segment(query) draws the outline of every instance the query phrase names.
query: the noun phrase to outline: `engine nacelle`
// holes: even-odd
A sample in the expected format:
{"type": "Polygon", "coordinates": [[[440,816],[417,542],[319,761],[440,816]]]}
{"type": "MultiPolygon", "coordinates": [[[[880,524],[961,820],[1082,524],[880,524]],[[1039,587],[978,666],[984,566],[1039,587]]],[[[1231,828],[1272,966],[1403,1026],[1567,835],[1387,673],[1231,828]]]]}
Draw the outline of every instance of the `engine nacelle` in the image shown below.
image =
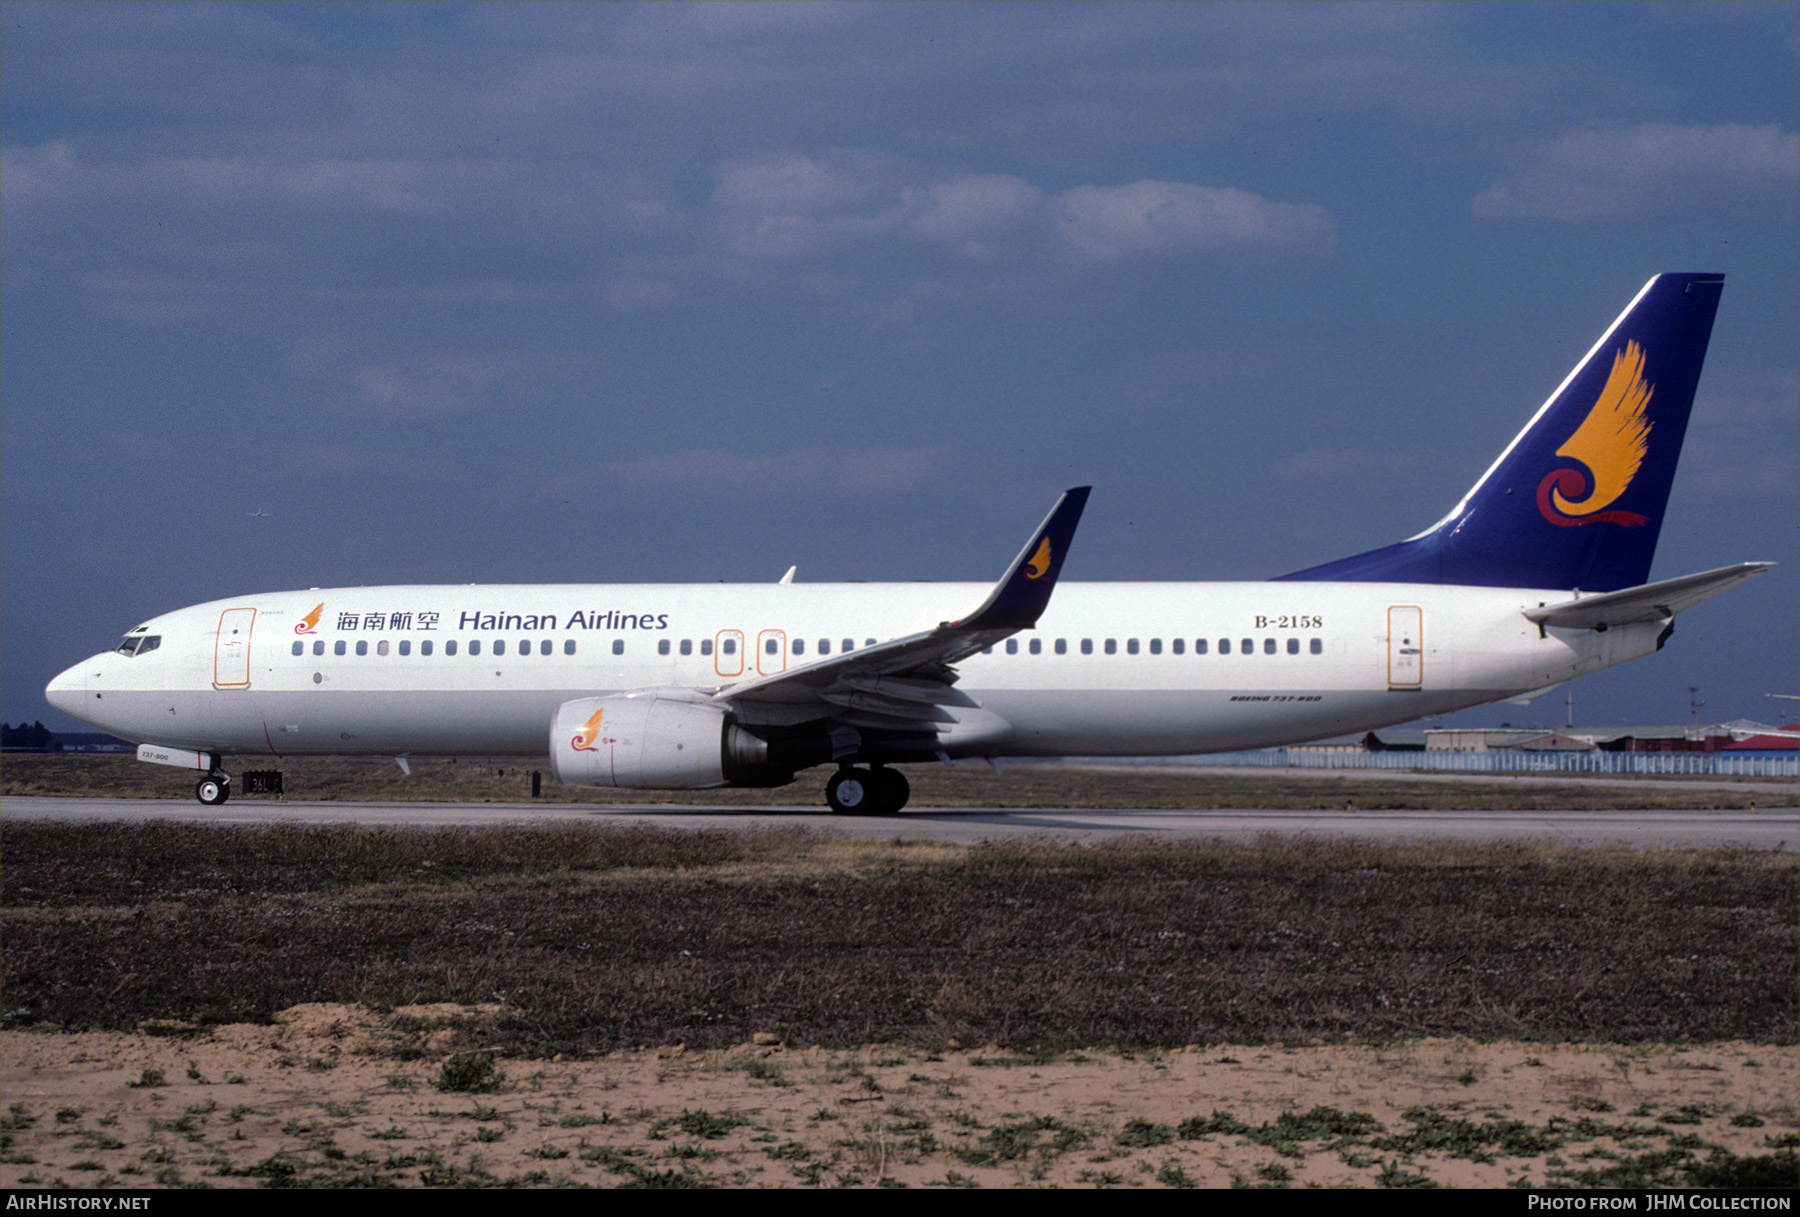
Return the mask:
{"type": "Polygon", "coordinates": [[[758,737],[741,729],[723,707],[671,698],[647,691],[573,700],[562,705],[551,723],[549,744],[552,769],[558,781],[568,785],[644,789],[694,789],[728,784],[767,761],[766,744],[758,737]]]}

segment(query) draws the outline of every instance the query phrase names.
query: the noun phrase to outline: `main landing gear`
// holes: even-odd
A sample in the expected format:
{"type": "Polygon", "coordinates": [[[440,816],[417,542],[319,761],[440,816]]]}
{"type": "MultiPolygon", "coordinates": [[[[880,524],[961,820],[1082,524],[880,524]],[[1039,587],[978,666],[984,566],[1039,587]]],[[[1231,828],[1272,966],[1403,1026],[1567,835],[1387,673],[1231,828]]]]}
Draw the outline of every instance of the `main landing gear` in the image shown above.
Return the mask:
{"type": "Polygon", "coordinates": [[[905,806],[910,796],[910,784],[899,770],[878,766],[867,768],[843,767],[827,782],[826,795],[831,811],[837,814],[885,815],[897,813],[905,806]]]}
{"type": "Polygon", "coordinates": [[[196,788],[196,796],[201,803],[210,806],[218,806],[223,804],[229,799],[231,791],[229,775],[215,771],[199,782],[196,788]]]}

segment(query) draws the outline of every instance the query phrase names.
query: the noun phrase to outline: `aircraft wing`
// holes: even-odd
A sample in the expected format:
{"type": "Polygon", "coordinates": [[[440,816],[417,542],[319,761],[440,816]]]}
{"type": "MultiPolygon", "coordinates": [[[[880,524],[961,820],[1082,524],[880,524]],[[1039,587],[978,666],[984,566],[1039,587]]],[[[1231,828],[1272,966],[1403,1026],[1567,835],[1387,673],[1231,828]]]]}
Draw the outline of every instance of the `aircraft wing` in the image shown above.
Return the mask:
{"type": "Polygon", "coordinates": [[[937,724],[957,722],[943,707],[977,707],[977,701],[952,687],[957,677],[953,664],[1033,625],[1047,606],[1091,487],[1078,487],[1065,491],[984,602],[966,617],[927,630],[793,668],[777,674],[722,687],[712,697],[729,703],[796,706],[817,703],[821,712],[850,725],[901,731],[932,732],[937,724]]]}
{"type": "Polygon", "coordinates": [[[1662,621],[1776,565],[1772,562],[1750,562],[1598,595],[1523,610],[1526,618],[1542,626],[1602,630],[1617,625],[1662,621]]]}

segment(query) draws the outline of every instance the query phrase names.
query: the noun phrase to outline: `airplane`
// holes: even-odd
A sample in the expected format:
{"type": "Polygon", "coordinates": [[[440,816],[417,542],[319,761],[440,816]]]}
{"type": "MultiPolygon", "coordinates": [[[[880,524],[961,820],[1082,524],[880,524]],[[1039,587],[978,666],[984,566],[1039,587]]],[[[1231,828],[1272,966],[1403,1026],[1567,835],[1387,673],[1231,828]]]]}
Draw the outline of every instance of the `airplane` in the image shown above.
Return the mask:
{"type": "Polygon", "coordinates": [[[197,798],[217,806],[232,793],[225,757],[315,755],[466,755],[548,757],[555,778],[568,785],[621,790],[783,786],[812,766],[835,766],[825,797],[833,813],[897,813],[910,795],[900,764],[969,758],[1195,754],[1286,745],[1549,692],[1572,678],[1661,650],[1678,613],[1775,564],[1748,562],[1652,583],[1648,574],[1723,284],[1721,274],[1661,274],[1650,280],[1471,489],[1437,524],[1401,542],[1258,583],[1057,583],[1090,489],[1067,490],[995,584],[796,584],[792,569],[776,584],[395,586],[299,590],[218,600],[157,616],[49,682],[45,696],[59,711],[139,744],[139,760],[198,770],[197,798]]]}

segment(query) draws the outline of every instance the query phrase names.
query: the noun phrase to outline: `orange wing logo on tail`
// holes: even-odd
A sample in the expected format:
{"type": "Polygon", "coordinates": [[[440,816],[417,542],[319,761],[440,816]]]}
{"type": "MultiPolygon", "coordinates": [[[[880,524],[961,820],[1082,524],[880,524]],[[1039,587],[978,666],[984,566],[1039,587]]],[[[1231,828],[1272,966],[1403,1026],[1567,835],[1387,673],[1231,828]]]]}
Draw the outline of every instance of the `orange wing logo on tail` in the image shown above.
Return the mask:
{"type": "Polygon", "coordinates": [[[1538,487],[1537,504],[1543,517],[1554,525],[1568,527],[1605,521],[1632,528],[1647,523],[1646,517],[1637,513],[1605,509],[1625,493],[1647,455],[1651,421],[1645,416],[1655,388],[1643,378],[1644,352],[1635,341],[1630,341],[1616,354],[1611,372],[1592,410],[1555,455],[1576,461],[1582,468],[1562,467],[1547,474],[1538,487]]]}
{"type": "Polygon", "coordinates": [[[1027,579],[1034,580],[1042,578],[1048,571],[1052,563],[1052,551],[1047,535],[1042,541],[1038,549],[1024,567],[1024,573],[1027,579]]]}
{"type": "Polygon", "coordinates": [[[571,740],[571,747],[578,751],[591,751],[598,750],[596,741],[598,737],[604,709],[603,707],[593,713],[571,740]]]}
{"type": "Polygon", "coordinates": [[[323,604],[321,603],[307,614],[295,625],[294,630],[296,634],[309,634],[314,632],[322,613],[323,604]]]}

